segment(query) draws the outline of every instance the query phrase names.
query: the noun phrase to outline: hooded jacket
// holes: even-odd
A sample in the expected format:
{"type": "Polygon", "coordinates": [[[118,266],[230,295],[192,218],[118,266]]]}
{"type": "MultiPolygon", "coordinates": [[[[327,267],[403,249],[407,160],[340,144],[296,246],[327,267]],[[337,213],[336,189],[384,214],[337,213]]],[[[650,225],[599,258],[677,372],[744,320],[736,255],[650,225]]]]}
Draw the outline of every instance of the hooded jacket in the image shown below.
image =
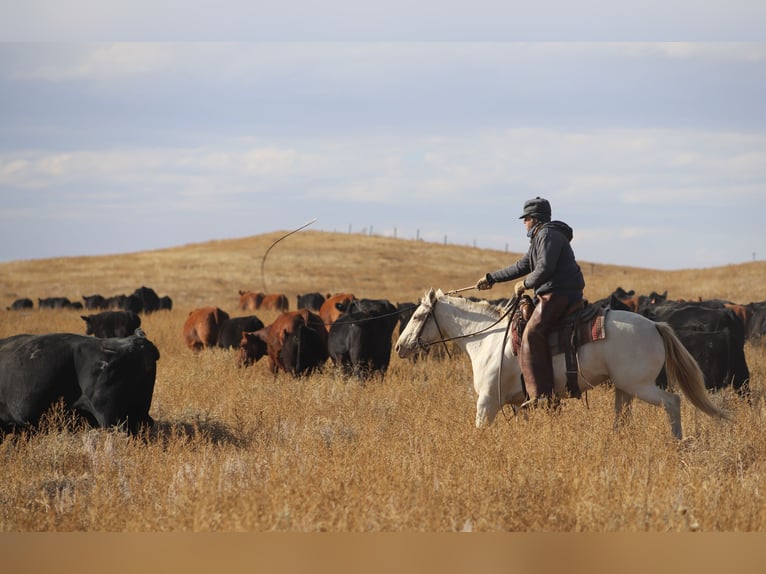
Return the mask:
{"type": "Polygon", "coordinates": [[[570,243],[573,237],[573,230],[565,223],[558,220],[537,225],[530,242],[530,248],[526,255],[510,266],[487,274],[487,279],[492,283],[509,281],[528,274],[524,282],[526,288],[534,290],[537,295],[555,292],[581,297],[585,284],[581,270],[575,259],[570,243]]]}

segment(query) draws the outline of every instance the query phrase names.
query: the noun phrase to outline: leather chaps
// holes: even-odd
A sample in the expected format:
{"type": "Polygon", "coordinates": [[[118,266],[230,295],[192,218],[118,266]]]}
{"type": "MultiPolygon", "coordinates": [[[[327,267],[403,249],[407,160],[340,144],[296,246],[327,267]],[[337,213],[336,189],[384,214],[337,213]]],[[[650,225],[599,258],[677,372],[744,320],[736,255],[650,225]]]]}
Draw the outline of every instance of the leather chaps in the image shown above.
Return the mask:
{"type": "Polygon", "coordinates": [[[551,331],[565,314],[570,306],[567,294],[550,293],[538,296],[539,301],[530,317],[523,334],[519,356],[519,361],[526,389],[530,399],[553,396],[554,379],[551,353],[549,345],[549,335],[551,331]]]}

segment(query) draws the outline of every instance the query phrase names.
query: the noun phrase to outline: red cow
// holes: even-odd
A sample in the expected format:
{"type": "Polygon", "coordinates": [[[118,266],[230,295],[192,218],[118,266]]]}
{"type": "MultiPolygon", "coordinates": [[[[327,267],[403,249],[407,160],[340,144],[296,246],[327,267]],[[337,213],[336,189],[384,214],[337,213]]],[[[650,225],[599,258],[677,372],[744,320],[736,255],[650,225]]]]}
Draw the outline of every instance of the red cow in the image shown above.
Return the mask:
{"type": "Polygon", "coordinates": [[[217,307],[210,306],[196,309],[190,312],[183,326],[183,335],[188,347],[196,352],[206,347],[214,347],[217,343],[218,330],[222,323],[229,319],[229,314],[217,307]]]}
{"type": "Polygon", "coordinates": [[[289,307],[289,304],[287,296],[283,294],[264,294],[260,304],[259,308],[264,309],[268,309],[280,311],[288,311],[289,307]]]}
{"type": "Polygon", "coordinates": [[[239,290],[240,299],[239,304],[239,309],[244,310],[273,309],[271,310],[286,311],[289,309],[289,303],[285,294],[265,294],[261,292],[244,291],[239,290]]]}
{"type": "MultiPolygon", "coordinates": [[[[244,332],[240,345],[239,362],[240,366],[246,366],[260,359],[264,354],[268,354],[270,369],[275,374],[280,370],[289,371],[281,354],[286,338],[296,333],[301,329],[309,329],[318,336],[317,345],[320,349],[319,357],[327,358],[327,331],[321,318],[307,309],[302,309],[297,311],[285,312],[280,315],[268,326],[253,332],[244,332]]],[[[318,354],[312,351],[312,357],[318,354]]],[[[310,352],[306,348],[303,352],[310,352]]]]}
{"type": "Polygon", "coordinates": [[[352,293],[338,293],[334,295],[329,295],[319,310],[319,314],[323,321],[327,329],[328,329],[347,308],[350,302],[356,298],[352,293]]]}
{"type": "Polygon", "coordinates": [[[251,291],[247,291],[239,290],[240,299],[239,300],[239,310],[255,310],[259,308],[261,301],[263,297],[263,293],[258,293],[251,291]]]}

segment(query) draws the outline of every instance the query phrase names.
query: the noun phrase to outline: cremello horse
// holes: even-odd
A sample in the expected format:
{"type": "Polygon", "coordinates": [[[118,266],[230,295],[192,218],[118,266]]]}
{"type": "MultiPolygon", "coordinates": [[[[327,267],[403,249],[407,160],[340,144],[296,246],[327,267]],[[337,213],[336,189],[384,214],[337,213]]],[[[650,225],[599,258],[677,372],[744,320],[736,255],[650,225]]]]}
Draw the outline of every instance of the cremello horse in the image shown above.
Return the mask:
{"type": "MultiPolygon", "coordinates": [[[[667,324],[654,322],[638,314],[611,309],[604,320],[607,338],[582,345],[578,350],[578,383],[582,391],[611,380],[615,390],[615,425],[628,410],[632,398],[636,397],[654,405],[662,405],[668,415],[673,435],[681,439],[680,397],[658,387],[655,381],[664,365],[669,383],[678,387],[694,406],[710,416],[729,418],[729,414],[712,403],[704,385],[703,375],[698,365],[667,324]]],[[[486,302],[475,302],[458,297],[452,297],[431,289],[425,295],[394,347],[401,358],[418,350],[446,339],[454,341],[470,356],[477,399],[476,426],[490,425],[504,404],[520,405],[525,399],[518,361],[512,354],[509,339],[502,355],[502,370],[500,348],[504,339],[508,319],[503,317],[504,310],[486,302]]],[[[560,354],[553,357],[555,388],[557,395],[566,396],[565,357],[560,354]]]]}

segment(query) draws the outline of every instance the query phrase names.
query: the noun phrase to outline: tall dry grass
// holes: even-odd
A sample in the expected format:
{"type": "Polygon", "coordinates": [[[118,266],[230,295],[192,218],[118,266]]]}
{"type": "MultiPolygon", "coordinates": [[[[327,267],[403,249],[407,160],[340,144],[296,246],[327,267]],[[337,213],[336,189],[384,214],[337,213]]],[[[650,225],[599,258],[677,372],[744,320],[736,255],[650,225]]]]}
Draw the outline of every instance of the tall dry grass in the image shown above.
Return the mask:
{"type": "MultiPolygon", "coordinates": [[[[665,414],[658,408],[635,403],[631,422],[613,432],[613,393],[605,388],[589,392],[585,401],[568,401],[556,416],[541,412],[515,418],[507,411],[489,429],[474,429],[475,402],[468,359],[462,355],[413,363],[394,358],[386,377],[363,386],[329,369],[304,381],[270,374],[264,361],[248,369],[237,369],[233,352],[212,349],[194,356],[184,345],[180,331],[188,309],[213,303],[236,315],[237,289],[262,289],[261,256],[280,233],[268,235],[119,256],[0,263],[0,292],[7,306],[17,296],[118,294],[145,285],[174,298],[175,310],[143,317],[143,327],[161,352],[151,413],[158,424],[139,439],[119,432],[81,428],[57,407],[51,410],[41,430],[8,437],[0,443],[0,530],[5,531],[499,531],[761,531],[766,529],[766,449],[763,386],[766,356],[761,346],[748,344],[746,351],[752,375],[753,399],[749,405],[727,390],[713,398],[735,414],[731,423],[709,419],[682,401],[685,440],[673,441],[665,414]]],[[[359,296],[415,301],[430,286],[449,289],[472,284],[481,273],[509,263],[517,254],[367,236],[304,232],[276,245],[264,264],[266,289],[290,295],[310,291],[353,291],[359,296]]],[[[744,302],[763,299],[758,283],[766,267],[761,263],[707,269],[667,272],[583,263],[589,299],[603,297],[619,285],[642,292],[669,290],[670,297],[719,297],[744,302]]],[[[0,335],[62,331],[85,332],[80,312],[35,310],[26,313],[0,311],[0,335]]],[[[490,295],[505,296],[509,291],[498,285],[490,295]]],[[[275,315],[263,312],[260,316],[267,324],[275,315]]]]}

